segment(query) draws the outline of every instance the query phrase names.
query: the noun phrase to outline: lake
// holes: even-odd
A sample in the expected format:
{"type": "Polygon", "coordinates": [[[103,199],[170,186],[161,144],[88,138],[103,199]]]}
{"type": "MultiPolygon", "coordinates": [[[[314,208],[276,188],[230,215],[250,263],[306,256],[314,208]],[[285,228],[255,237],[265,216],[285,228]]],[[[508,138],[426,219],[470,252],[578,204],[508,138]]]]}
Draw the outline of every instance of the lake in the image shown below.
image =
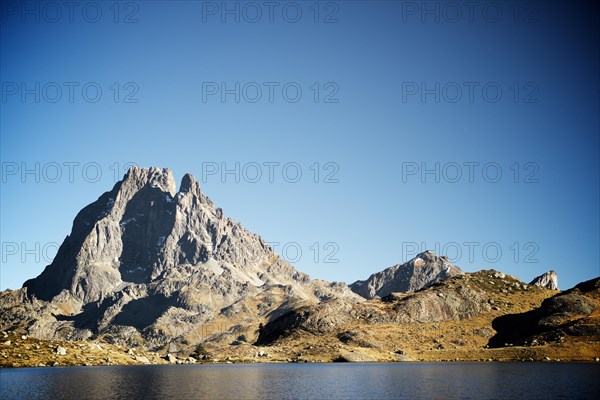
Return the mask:
{"type": "Polygon", "coordinates": [[[72,367],[6,369],[0,370],[0,399],[6,399],[154,399],[352,399],[545,399],[582,399],[595,398],[600,380],[600,364],[584,363],[406,363],[372,364],[256,364],[72,367]]]}

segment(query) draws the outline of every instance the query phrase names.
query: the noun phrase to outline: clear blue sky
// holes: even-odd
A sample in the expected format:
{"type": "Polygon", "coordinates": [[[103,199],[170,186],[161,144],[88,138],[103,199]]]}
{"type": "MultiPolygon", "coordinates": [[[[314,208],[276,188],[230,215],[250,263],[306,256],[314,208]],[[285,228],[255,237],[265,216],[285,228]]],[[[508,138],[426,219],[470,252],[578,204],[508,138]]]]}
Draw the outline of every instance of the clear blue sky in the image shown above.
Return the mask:
{"type": "Polygon", "coordinates": [[[414,243],[445,252],[466,272],[492,267],[527,281],[551,268],[558,271],[561,289],[599,275],[599,78],[598,9],[573,2],[523,2],[515,15],[514,2],[475,2],[474,9],[448,7],[445,2],[423,2],[361,1],[321,2],[316,13],[313,2],[282,2],[270,12],[267,6],[239,2],[239,15],[222,13],[224,7],[235,10],[236,3],[139,1],[119,3],[118,13],[112,2],[80,3],[72,10],[62,3],[3,3],[1,35],[1,228],[2,256],[0,289],[17,288],[27,279],[38,275],[69,231],[76,212],[112,187],[126,163],[172,168],[178,182],[186,171],[200,179],[203,190],[230,216],[269,241],[287,245],[287,258],[314,278],[351,282],[414,256],[414,243]],[[240,163],[240,182],[232,175],[206,175],[213,167],[234,169],[240,163]],[[234,92],[239,81],[239,103],[231,93],[221,99],[221,83],[234,92]],[[423,168],[435,169],[439,165],[440,176],[420,174],[423,168]],[[22,175],[23,168],[35,169],[38,162],[40,172],[22,175]],[[269,183],[269,163],[275,163],[273,181],[269,183]],[[293,183],[298,165],[303,172],[298,182],[293,183]],[[262,177],[255,183],[256,167],[261,166],[262,177]],[[76,163],[72,183],[68,163],[76,163]],[[93,102],[98,87],[103,91],[97,102],[93,102]],[[294,103],[298,86],[303,95],[294,103]],[[315,162],[320,173],[315,184],[315,162]],[[475,172],[470,183],[469,164],[475,172]],[[498,167],[503,175],[496,181],[498,167]]]}

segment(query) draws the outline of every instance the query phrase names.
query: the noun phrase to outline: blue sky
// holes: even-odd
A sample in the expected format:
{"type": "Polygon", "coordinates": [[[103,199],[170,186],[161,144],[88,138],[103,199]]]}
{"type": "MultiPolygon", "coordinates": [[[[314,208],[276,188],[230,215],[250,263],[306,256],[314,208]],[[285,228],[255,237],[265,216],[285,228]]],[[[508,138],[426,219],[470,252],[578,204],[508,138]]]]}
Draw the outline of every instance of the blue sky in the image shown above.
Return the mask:
{"type": "Polygon", "coordinates": [[[178,182],[187,171],[199,178],[203,190],[230,216],[275,245],[296,267],[316,278],[350,282],[413,257],[417,248],[438,250],[468,272],[491,267],[527,280],[555,268],[562,289],[599,275],[599,55],[597,9],[573,2],[520,2],[475,2],[472,10],[462,3],[422,2],[382,1],[281,2],[271,11],[261,2],[120,2],[116,8],[112,2],[80,2],[73,10],[61,2],[2,3],[0,71],[2,84],[0,129],[2,170],[0,289],[20,287],[25,280],[39,274],[69,231],[76,213],[114,185],[128,165],[171,167],[178,182]],[[235,170],[239,164],[239,175],[220,175],[222,169],[235,170]],[[256,180],[257,164],[262,175],[256,180]]]}

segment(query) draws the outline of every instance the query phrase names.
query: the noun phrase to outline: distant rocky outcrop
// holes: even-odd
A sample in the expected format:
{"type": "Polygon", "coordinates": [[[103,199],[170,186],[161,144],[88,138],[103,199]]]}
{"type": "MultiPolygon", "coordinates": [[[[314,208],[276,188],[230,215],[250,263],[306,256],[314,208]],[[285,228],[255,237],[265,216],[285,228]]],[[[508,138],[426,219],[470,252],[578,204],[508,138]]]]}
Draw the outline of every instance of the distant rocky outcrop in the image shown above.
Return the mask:
{"type": "Polygon", "coordinates": [[[430,251],[426,251],[419,254],[414,258],[403,264],[398,264],[388,268],[380,272],[372,274],[366,281],[357,281],[348,286],[352,291],[367,299],[371,299],[375,297],[383,297],[393,292],[412,292],[450,277],[463,274],[461,269],[451,264],[446,257],[437,255],[430,251]]]}
{"type": "Polygon", "coordinates": [[[262,238],[248,231],[239,223],[225,216],[201,190],[197,181],[188,173],[183,178],[178,192],[171,170],[166,169],[133,167],[111,190],[83,209],[75,218],[71,232],[62,243],[54,260],[37,278],[26,281],[22,290],[3,296],[5,300],[0,306],[2,313],[8,308],[26,310],[23,305],[16,307],[17,299],[24,299],[27,311],[16,314],[17,320],[4,321],[7,326],[28,319],[29,333],[40,338],[63,339],[102,337],[115,343],[122,342],[151,349],[158,349],[169,346],[180,351],[216,333],[206,331],[205,325],[215,320],[220,320],[218,335],[240,324],[257,325],[259,319],[276,315],[300,303],[313,303],[334,298],[343,298],[350,302],[363,300],[343,284],[312,280],[275,254],[262,238]]]}
{"type": "Polygon", "coordinates": [[[551,270],[537,277],[530,282],[530,284],[542,287],[547,289],[554,290],[559,290],[558,283],[558,277],[556,271],[551,270]]]}

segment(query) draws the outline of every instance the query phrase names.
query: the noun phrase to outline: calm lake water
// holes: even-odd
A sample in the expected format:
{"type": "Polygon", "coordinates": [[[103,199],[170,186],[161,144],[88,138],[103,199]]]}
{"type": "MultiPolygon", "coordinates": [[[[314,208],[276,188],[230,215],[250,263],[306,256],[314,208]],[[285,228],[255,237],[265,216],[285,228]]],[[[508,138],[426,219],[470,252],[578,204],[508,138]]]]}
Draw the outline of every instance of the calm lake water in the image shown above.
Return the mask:
{"type": "Polygon", "coordinates": [[[0,399],[169,399],[432,399],[559,399],[594,398],[599,391],[600,364],[522,363],[399,363],[395,364],[266,364],[220,365],[144,366],[126,366],[4,369],[0,371],[0,399]]]}

